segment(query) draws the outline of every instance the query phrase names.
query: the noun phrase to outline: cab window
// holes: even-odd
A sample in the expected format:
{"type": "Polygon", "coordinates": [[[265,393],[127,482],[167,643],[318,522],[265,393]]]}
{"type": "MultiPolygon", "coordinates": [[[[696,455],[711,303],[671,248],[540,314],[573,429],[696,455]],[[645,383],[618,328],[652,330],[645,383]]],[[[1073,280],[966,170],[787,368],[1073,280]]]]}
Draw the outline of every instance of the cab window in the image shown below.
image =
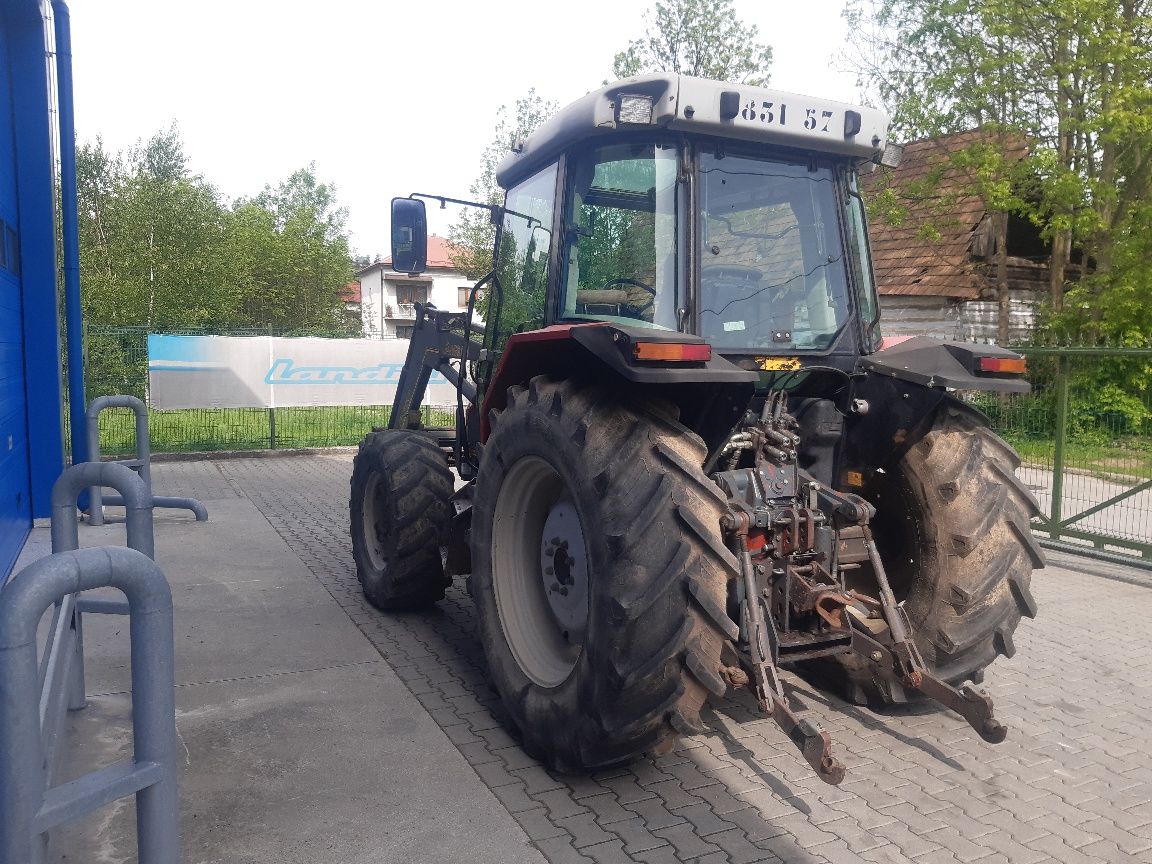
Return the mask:
{"type": "MultiPolygon", "coordinates": [[[[509,334],[542,326],[547,288],[547,274],[552,238],[552,223],[556,184],[557,167],[554,163],[508,191],[505,203],[505,212],[499,235],[496,268],[502,291],[502,298],[497,300],[495,293],[489,294],[489,301],[502,303],[497,330],[503,341],[509,334]]],[[[490,314],[495,310],[485,309],[490,314]]]]}
{"type": "Polygon", "coordinates": [[[649,142],[608,145],[572,158],[568,163],[561,294],[558,309],[560,318],[607,321],[629,325],[676,329],[677,289],[677,151],[673,147],[649,142]]]}

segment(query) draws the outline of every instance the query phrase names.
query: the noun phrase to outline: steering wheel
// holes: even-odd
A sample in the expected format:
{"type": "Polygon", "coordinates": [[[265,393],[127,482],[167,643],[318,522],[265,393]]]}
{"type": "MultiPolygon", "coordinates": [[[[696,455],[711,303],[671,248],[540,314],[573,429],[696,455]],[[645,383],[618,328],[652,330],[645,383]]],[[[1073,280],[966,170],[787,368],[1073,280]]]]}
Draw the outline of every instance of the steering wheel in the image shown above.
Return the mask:
{"type": "Polygon", "coordinates": [[[634,286],[641,289],[650,295],[648,301],[643,305],[634,307],[638,313],[643,314],[652,308],[657,294],[655,288],[637,279],[624,277],[608,280],[605,284],[601,286],[600,290],[609,290],[622,286],[634,286]]]}

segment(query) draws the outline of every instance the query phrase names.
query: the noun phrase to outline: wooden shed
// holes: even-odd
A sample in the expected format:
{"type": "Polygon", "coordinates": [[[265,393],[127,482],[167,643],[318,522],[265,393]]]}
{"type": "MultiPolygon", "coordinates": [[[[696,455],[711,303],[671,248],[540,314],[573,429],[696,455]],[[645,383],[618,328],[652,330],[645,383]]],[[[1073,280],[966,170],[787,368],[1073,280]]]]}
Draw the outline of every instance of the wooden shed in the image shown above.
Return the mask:
{"type": "MultiPolygon", "coordinates": [[[[879,168],[861,178],[864,195],[875,200],[882,195],[897,213],[896,218],[873,218],[870,227],[874,269],[881,298],[881,331],[887,336],[912,335],[985,342],[996,340],[998,317],[994,220],[979,192],[978,171],[968,156],[976,146],[1007,146],[1009,160],[1021,161],[1028,152],[1024,139],[1011,139],[1004,145],[993,132],[975,130],[909,143],[898,169],[879,168]]],[[[1010,341],[1024,340],[1034,326],[1038,303],[1046,296],[1049,254],[1034,225],[1013,216],[1008,225],[1008,282],[1011,298],[1010,341]]]]}

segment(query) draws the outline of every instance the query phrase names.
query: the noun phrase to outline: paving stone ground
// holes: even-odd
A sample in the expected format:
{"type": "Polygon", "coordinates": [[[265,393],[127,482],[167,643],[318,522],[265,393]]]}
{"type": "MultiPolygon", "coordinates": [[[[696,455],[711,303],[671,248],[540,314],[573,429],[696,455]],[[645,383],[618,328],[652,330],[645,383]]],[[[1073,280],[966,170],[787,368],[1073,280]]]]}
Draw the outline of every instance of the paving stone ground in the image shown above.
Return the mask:
{"type": "Polygon", "coordinates": [[[1012,729],[1008,741],[995,747],[982,743],[960,719],[939,711],[901,711],[882,716],[838,701],[791,677],[796,708],[810,710],[831,734],[849,777],[837,788],[819,782],[771,722],[756,715],[748,699],[725,699],[706,712],[706,733],[683,740],[671,754],[588,776],[554,775],[524,753],[502,724],[502,709],[485,676],[483,651],[474,634],[471,602],[459,578],[436,609],[419,614],[385,615],[365,603],[355,576],[348,537],[347,506],[350,453],[155,465],[153,471],[157,494],[196,494],[205,484],[249,498],[370,640],[548,860],[554,862],[788,862],[794,864],[877,862],[1036,864],[1043,862],[1152,862],[1152,588],[1052,565],[1033,578],[1040,617],[1022,623],[1015,637],[1016,657],[990,667],[985,684],[995,697],[998,717],[1012,729]]]}

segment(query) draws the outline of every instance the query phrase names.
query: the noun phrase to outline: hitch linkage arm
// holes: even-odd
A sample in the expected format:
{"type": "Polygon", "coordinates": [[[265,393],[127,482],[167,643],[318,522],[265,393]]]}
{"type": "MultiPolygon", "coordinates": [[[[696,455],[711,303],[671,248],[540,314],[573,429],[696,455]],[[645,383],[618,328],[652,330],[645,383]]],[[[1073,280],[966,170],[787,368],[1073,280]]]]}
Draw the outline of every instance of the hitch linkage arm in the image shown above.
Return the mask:
{"type": "Polygon", "coordinates": [[[869,527],[865,522],[862,526],[867,549],[879,589],[881,607],[891,635],[892,646],[885,646],[867,634],[849,613],[844,616],[852,627],[851,649],[857,654],[881,670],[894,673],[903,685],[919,692],[961,715],[984,740],[990,743],[999,743],[1006,739],[1007,729],[994,717],[992,700],[987,694],[967,684],[958,689],[929,672],[911,637],[910,630],[904,611],[897,605],[869,527]]]}
{"type": "Polygon", "coordinates": [[[831,737],[809,720],[797,717],[788,704],[769,643],[775,644],[775,627],[764,615],[747,541],[749,522],[746,512],[729,513],[724,519],[739,546],[739,558],[745,590],[744,611],[751,662],[751,686],[761,710],[771,715],[778,726],[798,748],[806,761],[823,781],[834,785],[840,783],[845,775],[845,768],[831,753],[831,737]]]}

